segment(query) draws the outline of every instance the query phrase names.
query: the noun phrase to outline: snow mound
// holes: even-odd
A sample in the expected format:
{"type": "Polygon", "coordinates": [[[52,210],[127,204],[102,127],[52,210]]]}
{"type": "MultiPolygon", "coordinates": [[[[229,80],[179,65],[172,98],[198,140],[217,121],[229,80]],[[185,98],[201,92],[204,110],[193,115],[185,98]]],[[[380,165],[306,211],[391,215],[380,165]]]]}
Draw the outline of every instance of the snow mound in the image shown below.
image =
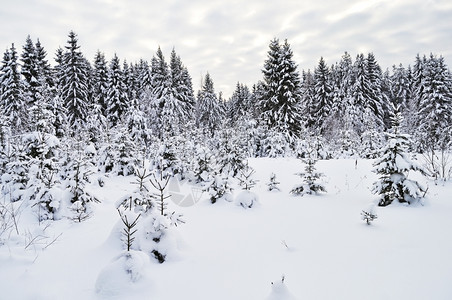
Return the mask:
{"type": "Polygon", "coordinates": [[[235,203],[240,206],[241,206],[246,209],[248,208],[252,208],[257,202],[258,200],[258,196],[254,193],[248,190],[243,190],[245,191],[242,191],[237,195],[235,199],[235,203]]]}
{"type": "Polygon", "coordinates": [[[144,253],[140,251],[132,251],[123,252],[101,271],[96,281],[95,287],[96,293],[105,296],[113,296],[122,293],[128,289],[128,287],[141,280],[144,275],[145,267],[150,264],[149,257],[144,253]]]}
{"type": "Polygon", "coordinates": [[[296,300],[297,298],[291,294],[284,282],[284,277],[283,275],[282,279],[275,282],[272,282],[272,290],[270,294],[266,299],[267,300],[296,300]]]}

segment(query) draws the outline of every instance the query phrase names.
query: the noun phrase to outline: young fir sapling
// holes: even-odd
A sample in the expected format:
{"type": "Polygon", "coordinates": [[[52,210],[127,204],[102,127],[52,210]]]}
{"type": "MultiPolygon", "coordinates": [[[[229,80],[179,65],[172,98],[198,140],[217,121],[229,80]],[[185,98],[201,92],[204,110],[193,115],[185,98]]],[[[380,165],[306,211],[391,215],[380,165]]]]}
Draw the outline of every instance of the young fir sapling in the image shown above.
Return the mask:
{"type": "Polygon", "coordinates": [[[294,187],[289,193],[296,195],[313,194],[317,194],[320,192],[326,192],[326,189],[322,183],[318,182],[320,178],[324,176],[323,174],[316,171],[315,165],[317,161],[317,154],[315,147],[308,145],[306,152],[306,158],[303,160],[306,165],[305,168],[305,172],[301,172],[297,174],[303,179],[303,183],[294,187]]]}
{"type": "Polygon", "coordinates": [[[280,188],[277,186],[281,183],[276,180],[276,174],[272,172],[270,176],[270,180],[267,184],[268,188],[268,191],[280,191],[280,188]]]}

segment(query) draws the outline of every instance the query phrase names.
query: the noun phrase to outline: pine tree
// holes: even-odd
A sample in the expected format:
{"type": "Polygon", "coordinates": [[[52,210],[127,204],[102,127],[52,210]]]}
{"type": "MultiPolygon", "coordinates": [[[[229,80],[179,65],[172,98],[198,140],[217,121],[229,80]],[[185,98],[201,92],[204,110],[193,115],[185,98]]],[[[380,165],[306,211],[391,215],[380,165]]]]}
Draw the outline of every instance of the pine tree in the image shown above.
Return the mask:
{"type": "Polygon", "coordinates": [[[22,86],[23,94],[23,98],[27,105],[33,105],[36,98],[36,94],[39,83],[39,74],[36,56],[36,52],[35,47],[32,40],[28,34],[24,47],[23,45],[23,51],[21,55],[21,59],[22,63],[21,68],[21,73],[23,77],[22,86]]]}
{"type": "Polygon", "coordinates": [[[277,186],[281,183],[276,180],[276,174],[272,172],[270,176],[270,179],[268,183],[267,182],[268,190],[269,191],[280,191],[280,188],[277,186]]]}
{"type": "Polygon", "coordinates": [[[287,41],[282,45],[279,44],[279,40],[275,38],[271,42],[269,46],[268,58],[265,62],[263,70],[265,86],[265,94],[261,100],[262,118],[270,127],[278,128],[278,130],[286,132],[290,136],[298,136],[300,129],[300,101],[301,97],[300,88],[300,80],[296,65],[292,58],[293,54],[287,41]]]}
{"type": "Polygon", "coordinates": [[[181,58],[176,53],[174,48],[171,53],[170,64],[170,71],[171,83],[169,92],[170,96],[168,103],[165,105],[163,114],[164,118],[168,120],[167,123],[170,123],[176,132],[182,130],[186,124],[188,124],[194,117],[194,112],[195,100],[191,78],[186,68],[182,63],[181,58]]]}
{"type": "Polygon", "coordinates": [[[56,50],[54,59],[56,63],[56,64],[52,70],[52,77],[54,78],[54,82],[57,90],[56,89],[57,94],[61,97],[63,83],[62,79],[63,75],[64,55],[64,50],[60,47],[56,50]]]}
{"type": "Polygon", "coordinates": [[[171,81],[169,69],[162,52],[160,46],[157,51],[155,56],[151,59],[151,70],[152,78],[150,96],[150,106],[152,110],[151,113],[152,118],[151,121],[153,123],[151,127],[160,138],[165,131],[165,127],[169,125],[165,122],[168,120],[163,120],[163,110],[167,101],[168,101],[170,96],[169,92],[171,81]]]}
{"type": "Polygon", "coordinates": [[[417,130],[422,149],[427,151],[442,150],[449,147],[450,137],[452,130],[452,93],[451,76],[442,56],[438,58],[431,54],[424,68],[423,76],[420,87],[418,88],[419,98],[419,110],[417,116],[417,130]]]}
{"type": "Polygon", "coordinates": [[[108,75],[108,85],[106,93],[106,97],[107,107],[106,113],[111,125],[116,126],[121,119],[124,113],[128,110],[129,102],[127,91],[124,81],[123,73],[120,67],[120,61],[116,54],[115,54],[110,64],[108,75]]]}
{"type": "Polygon", "coordinates": [[[55,133],[55,118],[54,111],[52,105],[53,94],[51,89],[47,81],[43,77],[37,91],[36,96],[37,94],[36,100],[33,105],[29,109],[29,121],[28,128],[32,131],[37,131],[43,133],[54,135],[55,133]]]}
{"type": "Polygon", "coordinates": [[[20,132],[26,124],[27,118],[27,114],[26,105],[21,97],[20,80],[20,75],[18,71],[17,53],[13,43],[11,48],[5,52],[0,73],[0,103],[1,111],[8,119],[14,132],[20,132]]]}
{"type": "Polygon", "coordinates": [[[94,59],[93,80],[94,81],[92,94],[93,96],[94,104],[99,106],[99,109],[102,115],[106,116],[107,104],[108,76],[108,71],[107,64],[105,59],[105,55],[101,52],[97,51],[94,59]]]}
{"type": "Polygon", "coordinates": [[[136,65],[135,70],[135,75],[137,82],[137,87],[138,91],[137,94],[137,98],[141,99],[143,95],[144,92],[151,88],[152,78],[151,69],[149,66],[148,62],[142,59],[140,59],[139,63],[136,65]]]}
{"type": "MultiPolygon", "coordinates": [[[[50,219],[57,219],[56,213],[60,210],[61,204],[61,191],[57,188],[59,167],[58,163],[60,142],[54,135],[41,131],[36,131],[23,137],[26,146],[25,151],[28,161],[28,179],[24,194],[24,198],[31,201],[34,208],[38,216],[39,221],[50,219]]],[[[38,105],[39,100],[38,98],[34,106],[38,105]]],[[[38,129],[42,129],[40,126],[38,129]]]]}
{"type": "Polygon", "coordinates": [[[64,54],[61,69],[62,76],[61,81],[61,97],[67,112],[68,121],[70,125],[83,125],[87,119],[90,101],[88,97],[89,93],[88,86],[88,76],[89,74],[86,61],[79,49],[80,47],[77,43],[77,36],[72,30],[67,37],[69,37],[68,44],[66,47],[67,50],[64,54]]]}
{"type": "Polygon", "coordinates": [[[380,176],[379,180],[374,183],[373,193],[378,194],[380,198],[379,202],[379,206],[386,206],[390,204],[395,200],[401,203],[412,203],[420,199],[426,191],[418,182],[407,178],[410,170],[419,172],[425,174],[422,168],[410,159],[407,152],[410,143],[409,136],[400,132],[400,125],[402,122],[402,116],[398,108],[393,107],[392,124],[392,132],[387,133],[388,143],[386,147],[382,150],[382,156],[375,161],[373,171],[380,176]]]}
{"type": "Polygon", "coordinates": [[[124,60],[123,63],[123,76],[124,84],[126,88],[127,98],[128,98],[130,102],[134,101],[137,99],[138,87],[137,81],[135,77],[134,65],[132,64],[128,64],[126,60],[124,60]]]}
{"type": "Polygon", "coordinates": [[[317,194],[320,192],[326,192],[326,188],[322,185],[324,184],[318,182],[321,177],[325,175],[316,171],[315,165],[317,161],[317,153],[316,149],[317,147],[310,142],[307,147],[306,152],[306,156],[303,160],[305,164],[305,172],[301,172],[297,174],[303,179],[303,183],[294,187],[289,193],[296,195],[313,194],[317,194]]]}
{"type": "Polygon", "coordinates": [[[202,128],[213,136],[214,132],[220,125],[223,113],[221,104],[216,95],[214,91],[214,84],[211,77],[208,72],[205,76],[201,91],[198,92],[197,109],[197,123],[200,128],[202,128]]]}
{"type": "Polygon", "coordinates": [[[366,107],[370,109],[375,117],[377,128],[381,128],[384,126],[384,122],[385,112],[389,110],[389,102],[387,96],[383,92],[382,87],[383,83],[382,80],[383,76],[382,71],[373,53],[369,53],[366,59],[366,72],[369,79],[370,87],[370,98],[367,103],[366,107]]]}
{"type": "Polygon", "coordinates": [[[46,58],[47,54],[39,39],[38,39],[35,45],[35,54],[39,80],[38,82],[39,86],[46,84],[49,88],[53,88],[54,84],[51,67],[46,58]]]}
{"type": "Polygon", "coordinates": [[[248,87],[243,84],[238,82],[232,96],[227,103],[227,116],[231,123],[233,125],[244,119],[247,119],[251,117],[250,110],[251,112],[251,94],[248,87]]]}
{"type": "Polygon", "coordinates": [[[306,127],[312,127],[317,121],[314,116],[315,90],[315,84],[313,76],[309,68],[307,72],[303,71],[302,76],[303,80],[302,81],[302,92],[301,109],[303,113],[302,120],[306,127]]]}
{"type": "Polygon", "coordinates": [[[330,77],[329,70],[322,56],[318,65],[314,72],[314,101],[312,104],[312,108],[310,108],[310,112],[312,115],[311,119],[314,120],[314,124],[309,124],[315,130],[321,133],[323,132],[323,125],[324,121],[328,116],[330,112],[332,104],[332,87],[330,83],[330,77]]]}

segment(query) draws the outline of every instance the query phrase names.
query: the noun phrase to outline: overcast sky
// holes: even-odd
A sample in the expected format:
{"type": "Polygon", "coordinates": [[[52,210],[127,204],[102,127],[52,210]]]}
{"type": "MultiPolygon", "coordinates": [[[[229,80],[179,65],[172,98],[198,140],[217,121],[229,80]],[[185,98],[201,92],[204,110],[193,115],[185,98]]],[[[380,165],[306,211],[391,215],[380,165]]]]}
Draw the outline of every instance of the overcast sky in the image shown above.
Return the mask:
{"type": "Polygon", "coordinates": [[[163,1],[134,0],[15,0],[3,2],[0,7],[0,20],[2,27],[0,34],[0,46],[6,49],[13,41],[21,54],[25,38],[29,33],[35,42],[38,37],[48,53],[48,59],[53,64],[54,53],[59,46],[65,47],[68,33],[71,29],[77,33],[82,52],[92,63],[96,50],[102,50],[109,61],[115,52],[121,58],[133,63],[141,58],[150,60],[160,44],[167,61],[173,46],[192,75],[195,90],[199,89],[201,75],[209,71],[212,76],[216,91],[223,91],[225,96],[229,98],[238,80],[250,86],[262,78],[261,69],[266,58],[270,40],[277,36],[281,41],[287,38],[294,52],[294,59],[301,70],[314,69],[322,55],[328,64],[336,63],[346,50],[354,57],[359,53],[373,52],[383,69],[399,63],[412,64],[416,54],[442,54],[450,68],[452,61],[452,0],[315,0],[241,0],[218,1],[212,0],[163,1]]]}

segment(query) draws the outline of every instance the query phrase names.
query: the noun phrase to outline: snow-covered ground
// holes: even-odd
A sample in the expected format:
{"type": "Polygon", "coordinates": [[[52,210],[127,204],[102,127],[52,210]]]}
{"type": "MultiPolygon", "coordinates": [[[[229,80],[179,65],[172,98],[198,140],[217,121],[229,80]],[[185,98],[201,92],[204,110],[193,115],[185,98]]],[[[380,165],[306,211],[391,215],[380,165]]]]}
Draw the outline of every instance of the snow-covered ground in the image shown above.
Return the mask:
{"type": "Polygon", "coordinates": [[[250,159],[250,165],[255,168],[258,184],[251,190],[259,196],[258,204],[249,209],[224,201],[211,205],[204,193],[202,200],[192,206],[179,207],[172,203],[170,208],[184,214],[185,223],[174,229],[176,236],[166,262],[162,264],[138,252],[132,252],[130,261],[125,257],[115,227],[120,220],[114,203],[132,187],[132,177],[107,178],[104,187],[90,187],[102,202],[94,206],[95,212],[91,218],[81,223],[64,220],[54,222],[43,233],[30,226],[33,215],[21,214],[19,229],[29,234],[31,243],[28,247],[21,241],[12,240],[0,247],[0,299],[209,299],[246,300],[257,299],[452,299],[452,183],[437,185],[423,178],[421,183],[429,186],[427,197],[421,205],[405,206],[396,204],[376,210],[378,217],[369,227],[361,218],[360,213],[377,199],[369,190],[377,177],[371,171],[371,161],[365,160],[341,160],[319,161],[316,168],[325,174],[327,194],[298,197],[288,193],[301,179],[294,174],[303,170],[302,162],[293,158],[265,159],[250,159]],[[269,192],[266,185],[273,171],[280,182],[280,192],[269,192]],[[135,264],[129,268],[134,274],[123,273],[121,268],[129,262],[135,264]],[[31,241],[33,237],[43,237],[47,239],[31,241]]]}

